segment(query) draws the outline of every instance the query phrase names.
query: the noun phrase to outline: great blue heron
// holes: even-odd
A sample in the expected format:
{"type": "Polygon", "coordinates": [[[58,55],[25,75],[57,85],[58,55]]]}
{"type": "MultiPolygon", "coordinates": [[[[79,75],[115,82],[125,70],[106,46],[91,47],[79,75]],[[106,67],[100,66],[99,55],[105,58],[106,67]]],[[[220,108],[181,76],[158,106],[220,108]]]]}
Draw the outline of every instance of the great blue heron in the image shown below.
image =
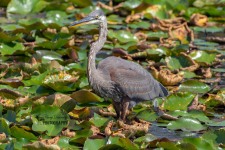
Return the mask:
{"type": "Polygon", "coordinates": [[[163,97],[168,95],[168,92],[164,86],[152,77],[152,75],[140,65],[136,63],[126,60],[122,59],[118,57],[111,56],[99,62],[97,69],[95,60],[96,58],[96,53],[101,50],[106,40],[107,34],[107,21],[103,11],[99,10],[95,10],[88,15],[84,18],[78,21],[73,22],[70,26],[74,26],[86,24],[99,24],[99,36],[98,40],[92,43],[90,49],[88,60],[88,68],[87,66],[88,80],[90,85],[96,93],[105,98],[112,98],[114,108],[118,117],[124,121],[126,117],[127,108],[131,108],[138,102],[146,100],[151,100],[157,97],[163,97]]]}

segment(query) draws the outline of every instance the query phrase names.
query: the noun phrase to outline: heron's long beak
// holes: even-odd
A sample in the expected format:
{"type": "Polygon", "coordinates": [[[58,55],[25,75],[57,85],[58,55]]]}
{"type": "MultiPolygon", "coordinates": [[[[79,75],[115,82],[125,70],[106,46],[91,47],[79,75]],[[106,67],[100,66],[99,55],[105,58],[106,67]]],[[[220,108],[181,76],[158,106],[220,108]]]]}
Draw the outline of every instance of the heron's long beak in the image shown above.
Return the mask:
{"type": "Polygon", "coordinates": [[[92,24],[95,19],[95,18],[88,16],[80,20],[76,21],[69,25],[69,27],[81,26],[82,25],[88,24],[92,24]]]}

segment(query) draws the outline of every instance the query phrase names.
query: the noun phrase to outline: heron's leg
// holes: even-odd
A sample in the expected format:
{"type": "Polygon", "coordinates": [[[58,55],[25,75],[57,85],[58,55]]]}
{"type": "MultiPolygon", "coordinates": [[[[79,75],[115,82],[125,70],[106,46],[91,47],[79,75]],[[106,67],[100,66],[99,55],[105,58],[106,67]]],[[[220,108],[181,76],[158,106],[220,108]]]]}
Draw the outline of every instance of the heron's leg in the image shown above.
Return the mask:
{"type": "Polygon", "coordinates": [[[117,102],[113,100],[112,103],[117,115],[117,118],[121,117],[120,116],[120,112],[121,106],[120,102],[117,102]]]}
{"type": "Polygon", "coordinates": [[[128,97],[124,97],[122,101],[122,106],[121,110],[120,119],[123,119],[121,120],[125,121],[127,112],[128,110],[129,102],[129,98],[128,97]]]}

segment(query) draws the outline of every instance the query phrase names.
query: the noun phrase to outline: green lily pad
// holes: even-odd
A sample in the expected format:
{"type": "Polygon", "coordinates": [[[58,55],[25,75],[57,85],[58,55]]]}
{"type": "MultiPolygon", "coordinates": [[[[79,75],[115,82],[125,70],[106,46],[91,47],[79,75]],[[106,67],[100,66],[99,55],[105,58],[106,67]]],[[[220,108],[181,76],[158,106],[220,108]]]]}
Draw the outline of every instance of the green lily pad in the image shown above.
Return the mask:
{"type": "Polygon", "coordinates": [[[187,79],[193,78],[197,76],[194,72],[191,72],[187,70],[182,71],[181,72],[184,76],[184,78],[189,78],[187,79]]]}
{"type": "Polygon", "coordinates": [[[138,28],[145,29],[149,29],[150,25],[150,24],[151,23],[147,22],[141,21],[143,22],[135,22],[131,24],[129,24],[127,25],[131,28],[137,29],[138,28]]]}
{"type": "Polygon", "coordinates": [[[8,3],[7,12],[9,14],[15,14],[26,15],[31,13],[35,13],[39,12],[45,8],[48,4],[48,3],[43,0],[11,0],[9,4],[8,3]]]}
{"type": "Polygon", "coordinates": [[[150,142],[151,142],[157,139],[158,138],[153,135],[148,133],[146,135],[139,137],[135,139],[134,140],[133,142],[140,146],[141,149],[146,149],[150,142]]]}
{"type": "Polygon", "coordinates": [[[197,62],[210,64],[214,61],[216,57],[216,53],[209,53],[205,51],[201,51],[199,50],[197,51],[193,51],[192,54],[191,52],[189,56],[194,60],[198,61],[197,62]]]}
{"type": "Polygon", "coordinates": [[[86,150],[91,150],[96,149],[96,150],[100,148],[106,144],[106,139],[89,139],[89,138],[85,141],[83,149],[86,150]]]}
{"type": "Polygon", "coordinates": [[[185,131],[200,131],[206,129],[206,127],[201,124],[198,120],[191,118],[186,117],[183,117],[179,118],[179,119],[175,121],[171,121],[167,126],[168,129],[175,130],[180,130],[178,129],[185,131]]]}
{"type": "Polygon", "coordinates": [[[124,44],[118,43],[115,44],[115,48],[121,48],[128,51],[134,50],[138,47],[137,46],[135,42],[129,42],[124,44]]]}
{"type": "Polygon", "coordinates": [[[221,143],[225,144],[225,139],[224,141],[225,137],[225,128],[222,128],[217,130],[213,133],[215,133],[217,137],[216,138],[217,143],[221,143]]]}
{"type": "Polygon", "coordinates": [[[6,134],[6,135],[10,135],[11,134],[11,130],[10,132],[8,121],[3,118],[0,118],[0,133],[2,133],[2,132],[6,134]]]}
{"type": "Polygon", "coordinates": [[[42,23],[47,24],[52,24],[54,23],[59,25],[60,26],[65,26],[63,25],[68,24],[71,22],[67,19],[68,17],[69,16],[65,13],[67,12],[55,10],[53,11],[48,11],[46,15],[46,19],[43,20],[42,23]]]}
{"type": "Polygon", "coordinates": [[[188,92],[177,92],[179,93],[174,93],[168,96],[164,104],[164,109],[173,111],[176,110],[187,110],[187,108],[188,106],[195,96],[195,95],[188,92]]]}
{"type": "Polygon", "coordinates": [[[134,9],[138,7],[142,2],[143,1],[137,0],[128,0],[123,3],[123,7],[129,9],[134,9]]]}
{"type": "Polygon", "coordinates": [[[3,115],[5,119],[7,119],[9,122],[16,123],[16,112],[11,110],[7,110],[7,113],[3,115]]]}
{"type": "Polygon", "coordinates": [[[21,40],[21,38],[19,36],[11,35],[7,33],[3,32],[0,32],[0,42],[5,42],[6,43],[11,42],[17,40],[21,40]]]}
{"type": "Polygon", "coordinates": [[[211,70],[214,72],[221,72],[225,73],[225,69],[223,68],[212,68],[211,70]]]}
{"type": "Polygon", "coordinates": [[[76,131],[76,133],[75,137],[74,137],[70,139],[70,143],[83,144],[84,144],[87,138],[93,134],[92,130],[88,129],[84,129],[82,130],[76,131]]]}
{"type": "Polygon", "coordinates": [[[55,60],[62,61],[62,59],[60,54],[54,51],[41,50],[37,50],[36,52],[36,56],[37,58],[41,58],[43,62],[43,63],[47,63],[51,61],[51,60],[55,60]]]}
{"type": "Polygon", "coordinates": [[[107,145],[102,147],[101,150],[106,150],[110,148],[113,149],[127,149],[138,150],[138,147],[127,138],[113,137],[110,136],[107,142],[107,143],[111,143],[107,145]]]}
{"type": "Polygon", "coordinates": [[[183,140],[185,143],[189,143],[195,146],[195,149],[203,149],[201,150],[206,149],[220,149],[214,145],[212,140],[211,142],[210,142],[202,138],[186,138],[183,140]]]}
{"type": "Polygon", "coordinates": [[[81,90],[77,91],[71,94],[71,98],[75,99],[77,102],[82,103],[87,103],[96,102],[100,102],[102,101],[100,97],[91,92],[87,90],[81,90]]]}
{"type": "Polygon", "coordinates": [[[117,31],[109,30],[108,32],[108,36],[109,38],[114,39],[114,38],[119,40],[120,43],[124,43],[131,42],[137,43],[137,39],[138,40],[136,36],[135,36],[130,32],[122,30],[117,31]]]}
{"type": "Polygon", "coordinates": [[[68,41],[67,39],[59,39],[55,41],[46,41],[39,43],[38,42],[38,46],[40,46],[40,47],[49,49],[53,50],[58,49],[65,45],[68,41]]]}
{"type": "Polygon", "coordinates": [[[0,52],[3,56],[6,55],[10,55],[16,52],[17,51],[24,51],[25,49],[25,48],[22,43],[16,42],[12,42],[14,43],[9,43],[5,44],[7,43],[2,43],[0,46],[0,52]]]}
{"type": "Polygon", "coordinates": [[[151,110],[146,110],[139,112],[136,117],[140,119],[144,119],[143,120],[151,122],[156,121],[156,120],[158,117],[156,113],[154,112],[149,111],[151,110]]]}
{"type": "Polygon", "coordinates": [[[193,93],[205,93],[209,91],[210,89],[210,87],[206,84],[196,80],[188,80],[184,82],[179,86],[179,91],[187,91],[193,93]]]}
{"type": "Polygon", "coordinates": [[[113,15],[108,16],[107,19],[108,22],[118,23],[122,23],[124,19],[117,15],[111,14],[113,15]]]}
{"type": "Polygon", "coordinates": [[[49,73],[49,71],[47,71],[43,73],[36,76],[30,76],[32,77],[28,80],[24,80],[22,81],[25,85],[26,86],[37,85],[41,85],[42,83],[42,82],[49,73]]]}
{"type": "Polygon", "coordinates": [[[165,7],[165,5],[151,5],[153,6],[149,7],[145,10],[146,12],[144,16],[146,16],[144,17],[151,19],[149,18],[154,18],[156,17],[160,19],[166,19],[167,17],[167,11],[165,7]]]}
{"type": "Polygon", "coordinates": [[[14,126],[10,128],[11,134],[13,137],[20,138],[24,138],[28,140],[37,140],[38,139],[35,135],[30,132],[27,131],[22,128],[16,127],[18,126],[14,126]]]}
{"type": "Polygon", "coordinates": [[[32,122],[33,120],[32,129],[34,131],[40,131],[42,132],[47,131],[47,135],[52,136],[54,136],[61,132],[62,129],[67,126],[69,119],[69,117],[67,113],[59,108],[55,106],[43,105],[39,105],[41,106],[37,106],[32,110],[31,115],[32,113],[32,122]]]}
{"type": "Polygon", "coordinates": [[[179,56],[172,56],[166,57],[165,61],[166,61],[168,67],[172,70],[183,68],[188,67],[192,65],[191,62],[187,59],[188,58],[182,55],[179,56]]]}
{"type": "Polygon", "coordinates": [[[22,19],[18,21],[19,24],[24,27],[28,30],[36,30],[34,29],[38,30],[45,29],[47,28],[47,26],[43,24],[40,18],[33,18],[29,19],[22,19]]]}
{"type": "Polygon", "coordinates": [[[45,78],[42,82],[43,85],[46,86],[47,86],[55,90],[56,91],[63,92],[74,91],[76,89],[77,85],[75,84],[78,78],[78,77],[75,76],[75,77],[71,75],[64,72],[59,72],[61,73],[49,75],[45,77],[45,78]]]}
{"type": "Polygon", "coordinates": [[[92,1],[90,0],[81,1],[79,0],[68,0],[71,2],[75,5],[81,7],[86,7],[92,5],[92,1]]]}
{"type": "Polygon", "coordinates": [[[153,39],[166,38],[168,37],[168,33],[160,31],[156,32],[148,32],[146,33],[148,37],[148,38],[153,39]]]}
{"type": "Polygon", "coordinates": [[[208,124],[206,125],[213,126],[219,126],[224,127],[225,125],[225,119],[224,121],[220,121],[216,122],[215,121],[208,124]]]}
{"type": "Polygon", "coordinates": [[[89,120],[97,127],[100,127],[106,124],[109,120],[109,118],[105,118],[95,113],[94,112],[94,117],[89,120]]]}
{"type": "Polygon", "coordinates": [[[62,149],[68,149],[79,150],[81,149],[77,146],[73,145],[72,146],[69,142],[71,138],[69,137],[61,136],[58,142],[57,143],[58,146],[62,149]]]}

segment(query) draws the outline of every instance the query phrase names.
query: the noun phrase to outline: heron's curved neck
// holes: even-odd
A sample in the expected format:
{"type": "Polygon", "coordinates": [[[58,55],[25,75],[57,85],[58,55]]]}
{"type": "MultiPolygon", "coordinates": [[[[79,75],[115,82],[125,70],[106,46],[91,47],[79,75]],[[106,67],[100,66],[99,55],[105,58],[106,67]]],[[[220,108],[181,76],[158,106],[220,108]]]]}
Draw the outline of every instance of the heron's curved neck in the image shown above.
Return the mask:
{"type": "Polygon", "coordinates": [[[103,22],[99,24],[100,31],[99,33],[99,37],[97,41],[93,43],[92,43],[89,54],[88,59],[88,79],[92,87],[93,80],[95,80],[99,76],[96,68],[96,64],[95,60],[96,58],[96,54],[99,50],[100,51],[104,44],[106,40],[107,34],[107,22],[106,20],[104,21],[103,22]]]}

